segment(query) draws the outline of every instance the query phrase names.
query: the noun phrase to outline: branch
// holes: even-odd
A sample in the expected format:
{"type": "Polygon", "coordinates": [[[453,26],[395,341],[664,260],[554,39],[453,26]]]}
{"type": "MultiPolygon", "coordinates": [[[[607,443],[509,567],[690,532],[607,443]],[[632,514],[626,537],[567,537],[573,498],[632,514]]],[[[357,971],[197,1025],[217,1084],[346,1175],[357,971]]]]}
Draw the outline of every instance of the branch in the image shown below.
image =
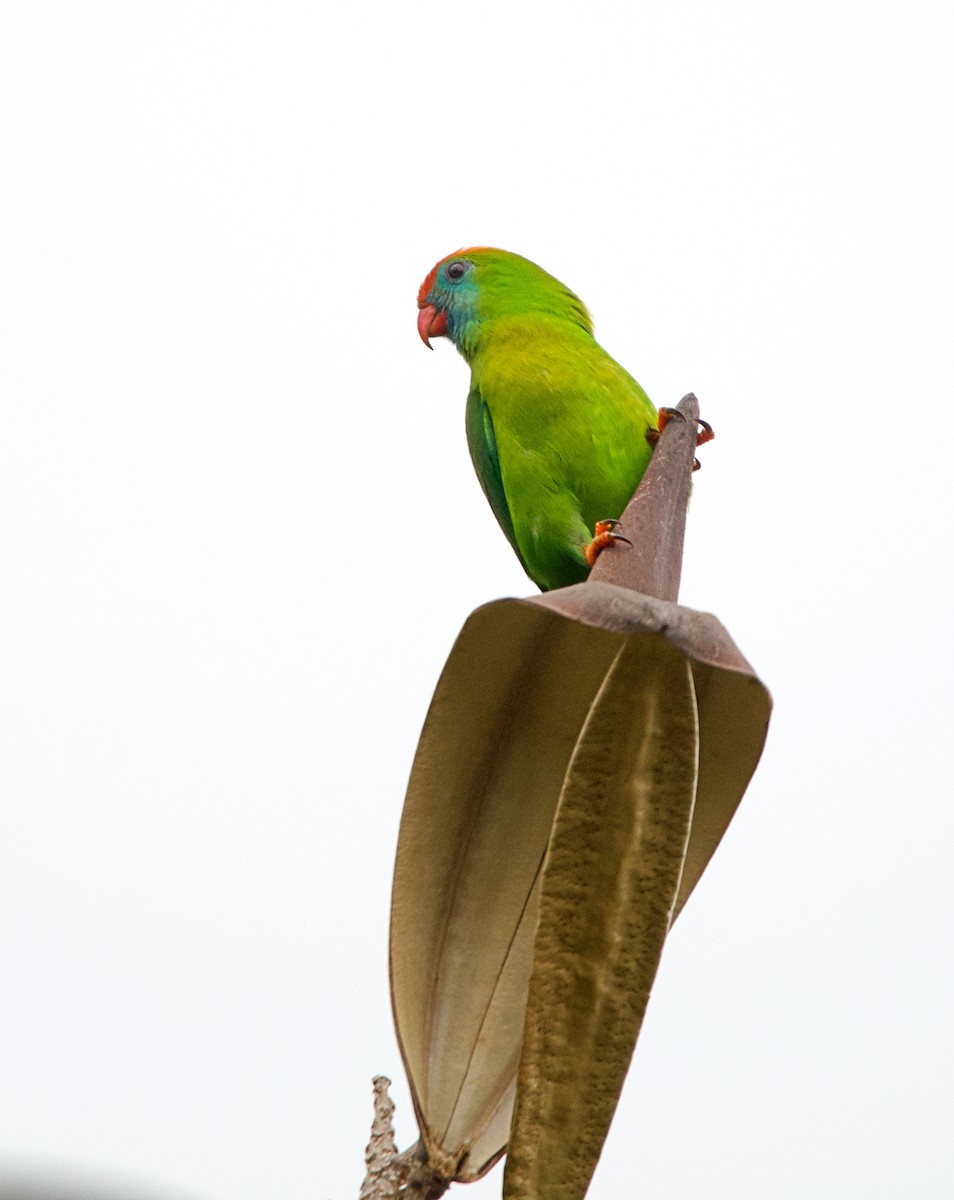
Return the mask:
{"type": "Polygon", "coordinates": [[[398,1153],[393,1130],[393,1117],[395,1106],[389,1095],[390,1079],[381,1075],[373,1078],[374,1115],[370,1140],[365,1153],[367,1173],[359,1195],[360,1200],[438,1200],[449,1187],[451,1180],[426,1163],[423,1144],[419,1141],[402,1153],[398,1153]]]}

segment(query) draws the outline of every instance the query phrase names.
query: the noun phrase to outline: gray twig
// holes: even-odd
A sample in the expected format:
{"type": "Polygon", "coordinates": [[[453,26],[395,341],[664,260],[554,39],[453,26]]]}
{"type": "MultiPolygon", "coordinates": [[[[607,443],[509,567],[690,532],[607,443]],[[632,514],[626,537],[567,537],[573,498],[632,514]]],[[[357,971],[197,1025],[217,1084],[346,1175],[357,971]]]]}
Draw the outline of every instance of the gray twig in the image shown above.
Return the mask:
{"type": "Polygon", "coordinates": [[[365,1155],[367,1173],[359,1195],[359,1200],[439,1200],[452,1182],[428,1163],[426,1153],[420,1140],[403,1153],[398,1153],[393,1130],[394,1104],[389,1095],[391,1080],[384,1076],[375,1076],[373,1082],[374,1114],[370,1138],[365,1155]]]}

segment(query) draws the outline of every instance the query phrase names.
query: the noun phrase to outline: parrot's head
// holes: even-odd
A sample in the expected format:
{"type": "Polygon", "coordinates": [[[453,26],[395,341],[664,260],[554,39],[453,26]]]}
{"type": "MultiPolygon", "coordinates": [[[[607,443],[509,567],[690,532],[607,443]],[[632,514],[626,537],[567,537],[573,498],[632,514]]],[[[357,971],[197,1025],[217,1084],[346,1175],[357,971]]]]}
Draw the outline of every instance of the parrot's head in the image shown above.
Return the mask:
{"type": "Polygon", "coordinates": [[[503,318],[542,313],[568,320],[592,333],[592,323],[584,305],[570,290],[530,260],[506,251],[484,247],[476,247],[458,251],[439,261],[424,279],[418,294],[418,332],[429,349],[431,337],[448,336],[465,358],[470,359],[477,348],[481,328],[487,323],[503,318]]]}

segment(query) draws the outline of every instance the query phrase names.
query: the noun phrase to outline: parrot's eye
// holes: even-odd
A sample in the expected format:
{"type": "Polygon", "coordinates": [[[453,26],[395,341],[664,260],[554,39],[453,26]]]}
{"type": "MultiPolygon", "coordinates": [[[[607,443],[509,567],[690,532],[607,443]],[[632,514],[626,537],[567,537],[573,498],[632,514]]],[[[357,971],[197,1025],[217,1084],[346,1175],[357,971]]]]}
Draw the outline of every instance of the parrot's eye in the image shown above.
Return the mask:
{"type": "Polygon", "coordinates": [[[459,281],[469,270],[470,264],[459,260],[451,263],[446,267],[445,272],[446,276],[450,281],[455,282],[459,281]]]}

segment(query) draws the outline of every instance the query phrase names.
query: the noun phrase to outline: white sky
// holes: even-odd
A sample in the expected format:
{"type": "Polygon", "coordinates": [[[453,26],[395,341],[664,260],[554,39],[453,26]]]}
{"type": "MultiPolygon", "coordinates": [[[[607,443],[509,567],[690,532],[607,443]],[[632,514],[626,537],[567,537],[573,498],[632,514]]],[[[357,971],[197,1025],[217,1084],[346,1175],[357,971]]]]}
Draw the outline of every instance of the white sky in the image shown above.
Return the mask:
{"type": "MultiPolygon", "coordinates": [[[[695,389],[719,439],[704,449],[690,517],[682,603],[716,612],[774,692],[777,707],[766,755],[739,815],[668,945],[628,1084],[590,1195],[751,1200],[948,1198],[954,1176],[951,610],[952,176],[954,7],[938,3],[739,3],[395,5],[107,3],[6,5],[0,25],[0,496],[2,743],[0,870],[0,1168],[57,1170],[195,1200],[349,1200],[360,1186],[374,1072],[394,1076],[401,1145],[415,1133],[391,1026],[385,967],[390,873],[406,775],[437,673],[466,614],[488,598],[532,592],[482,497],[468,461],[462,421],[468,370],[445,342],[430,356],[416,339],[415,289],[435,260],[463,244],[497,244],[535,258],[590,305],[601,340],[662,404],[695,389]]],[[[465,1194],[472,1200],[499,1195],[499,1171],[465,1194]]]]}

